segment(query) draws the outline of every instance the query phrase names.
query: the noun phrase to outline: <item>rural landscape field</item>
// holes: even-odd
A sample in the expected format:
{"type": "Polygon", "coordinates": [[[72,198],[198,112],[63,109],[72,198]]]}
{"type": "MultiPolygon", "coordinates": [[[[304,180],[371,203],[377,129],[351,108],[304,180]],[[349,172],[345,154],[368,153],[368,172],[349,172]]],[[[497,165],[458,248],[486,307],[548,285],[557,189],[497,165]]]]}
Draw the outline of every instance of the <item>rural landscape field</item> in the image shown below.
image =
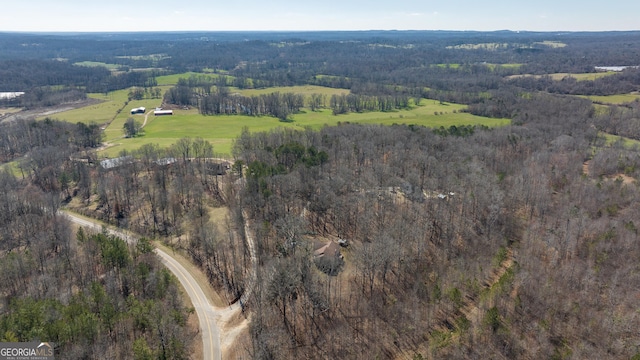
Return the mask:
{"type": "Polygon", "coordinates": [[[44,343],[61,359],[640,359],[638,303],[640,243],[638,237],[640,158],[640,32],[414,31],[300,32],[0,33],[0,246],[0,344],[44,343]]]}

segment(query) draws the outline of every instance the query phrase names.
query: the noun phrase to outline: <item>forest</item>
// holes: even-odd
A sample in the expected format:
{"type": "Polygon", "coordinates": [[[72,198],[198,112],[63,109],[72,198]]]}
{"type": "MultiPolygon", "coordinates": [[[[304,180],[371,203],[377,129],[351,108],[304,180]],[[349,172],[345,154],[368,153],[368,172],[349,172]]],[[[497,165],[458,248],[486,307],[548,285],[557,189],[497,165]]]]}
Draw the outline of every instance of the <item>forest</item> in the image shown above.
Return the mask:
{"type": "Polygon", "coordinates": [[[155,243],[163,243],[190,260],[229,304],[243,298],[243,313],[250,321],[247,331],[235,341],[232,359],[439,359],[518,358],[583,359],[588,358],[639,359],[638,318],[638,180],[640,176],[640,101],[596,102],[589,96],[638,95],[640,84],[640,33],[327,32],[295,33],[62,35],[0,34],[1,62],[0,90],[42,94],[4,101],[2,105],[29,108],[75,101],[91,92],[158,87],[156,76],[188,70],[220,76],[183,78],[164,92],[164,104],[194,107],[204,115],[243,114],[286,120],[293,113],[328,107],[337,118],[348,112],[396,111],[428,99],[467,105],[465,111],[480,116],[510,118],[510,126],[458,126],[431,128],[416,124],[386,126],[343,122],[317,130],[302,128],[257,132],[245,127],[234,142],[232,159],[215,159],[214,145],[202,138],[183,138],[165,149],[151,143],[121,155],[115,166],[100,165],[101,125],[26,118],[0,123],[0,162],[8,164],[0,174],[0,277],[0,341],[55,341],[60,358],[95,358],[97,349],[110,348],[114,358],[157,359],[196,358],[195,329],[186,325],[194,310],[185,305],[178,282],[152,252],[155,243]],[[289,85],[319,85],[351,90],[348,95],[302,97],[289,92],[239,97],[234,90],[289,85]],[[111,234],[73,227],[59,210],[70,210],[140,235],[132,244],[111,234]],[[629,65],[625,70],[589,80],[553,79],[553,73],[596,74],[595,66],[629,65]],[[122,65],[119,71],[73,65],[83,60],[122,65]],[[489,43],[508,44],[492,51],[480,45],[489,43]],[[228,211],[223,219],[212,216],[216,208],[228,211]],[[255,245],[257,264],[253,263],[250,237],[255,245]],[[550,38],[567,46],[545,46],[550,38]]]}

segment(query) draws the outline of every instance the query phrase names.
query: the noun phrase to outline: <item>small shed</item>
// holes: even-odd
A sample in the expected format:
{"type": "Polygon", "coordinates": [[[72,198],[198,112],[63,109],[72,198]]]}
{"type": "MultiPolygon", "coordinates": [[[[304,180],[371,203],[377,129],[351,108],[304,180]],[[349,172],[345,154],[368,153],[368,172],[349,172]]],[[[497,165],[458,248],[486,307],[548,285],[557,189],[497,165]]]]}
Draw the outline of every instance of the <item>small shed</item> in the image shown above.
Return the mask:
{"type": "Polygon", "coordinates": [[[146,108],[144,107],[137,107],[139,108],[135,108],[131,109],[130,113],[133,114],[144,114],[146,112],[146,108]]]}

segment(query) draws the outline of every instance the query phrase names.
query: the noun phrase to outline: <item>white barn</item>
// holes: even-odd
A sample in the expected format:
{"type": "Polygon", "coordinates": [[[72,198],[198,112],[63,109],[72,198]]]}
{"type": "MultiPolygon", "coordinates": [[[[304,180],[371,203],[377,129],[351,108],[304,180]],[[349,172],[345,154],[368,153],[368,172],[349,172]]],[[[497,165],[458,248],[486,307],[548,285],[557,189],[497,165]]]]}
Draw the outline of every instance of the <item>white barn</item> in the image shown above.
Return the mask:
{"type": "Polygon", "coordinates": [[[154,110],[154,115],[156,116],[169,115],[173,115],[173,110],[167,110],[158,109],[154,110]]]}

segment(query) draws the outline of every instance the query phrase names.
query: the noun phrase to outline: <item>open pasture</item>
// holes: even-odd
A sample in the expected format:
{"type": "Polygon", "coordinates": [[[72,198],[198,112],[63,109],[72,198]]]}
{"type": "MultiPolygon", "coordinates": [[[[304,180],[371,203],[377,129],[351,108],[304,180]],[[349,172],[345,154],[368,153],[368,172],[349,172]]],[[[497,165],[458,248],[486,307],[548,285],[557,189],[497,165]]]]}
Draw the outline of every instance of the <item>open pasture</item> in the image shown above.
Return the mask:
{"type": "Polygon", "coordinates": [[[266,131],[279,127],[285,127],[301,129],[308,127],[315,129],[319,129],[326,125],[331,126],[339,123],[380,124],[386,125],[399,124],[413,124],[434,127],[457,125],[484,125],[492,127],[507,125],[510,121],[506,119],[493,119],[475,116],[467,113],[459,112],[466,106],[454,104],[442,104],[434,100],[423,100],[418,107],[408,110],[403,110],[391,112],[376,112],[352,113],[335,116],[329,109],[313,112],[307,109],[300,113],[292,116],[292,122],[282,122],[272,117],[255,117],[238,115],[220,116],[207,116],[199,115],[195,109],[187,110],[175,110],[173,116],[149,117],[151,121],[147,123],[144,136],[130,139],[118,139],[115,145],[103,151],[100,155],[111,157],[117,156],[122,150],[132,151],[147,143],[156,143],[162,147],[168,147],[182,137],[201,137],[213,143],[215,153],[221,156],[230,157],[232,142],[241,132],[242,128],[246,126],[253,132],[266,131]]]}
{"type": "Polygon", "coordinates": [[[640,101],[640,93],[634,92],[635,93],[624,94],[620,94],[604,96],[580,96],[586,98],[587,98],[594,102],[602,104],[620,104],[629,103],[635,101],[640,101]]]}
{"type": "Polygon", "coordinates": [[[505,69],[516,70],[523,66],[523,64],[515,63],[496,64],[490,63],[485,63],[484,65],[488,67],[492,70],[501,69],[505,69]]]}
{"type": "Polygon", "coordinates": [[[127,100],[128,94],[128,90],[121,90],[103,94],[87,94],[91,98],[100,100],[103,102],[80,108],[62,112],[49,116],[51,118],[74,123],[80,122],[88,124],[94,122],[98,124],[104,124],[110,122],[118,112],[118,110],[122,108],[127,100]]]}
{"type": "MultiPolygon", "coordinates": [[[[207,77],[214,80],[221,76],[217,74],[205,73],[188,72],[186,73],[175,74],[169,75],[165,75],[156,77],[157,85],[176,85],[181,78],[187,79],[193,76],[198,76],[198,77],[202,76],[207,77]]],[[[234,77],[226,76],[230,79],[234,77]]]]}
{"type": "MultiPolygon", "coordinates": [[[[133,115],[129,112],[132,108],[143,107],[147,108],[147,112],[151,111],[157,107],[161,106],[162,99],[145,99],[141,100],[132,100],[117,114],[106,128],[104,132],[106,141],[112,141],[121,137],[124,136],[123,127],[127,119],[131,117],[142,124],[144,121],[145,114],[137,114],[133,115]]],[[[151,113],[148,118],[150,121],[154,117],[151,113]]]]}
{"type": "Polygon", "coordinates": [[[140,137],[117,140],[114,145],[104,151],[99,155],[110,157],[116,156],[123,150],[132,151],[144,144],[151,143],[157,144],[162,148],[168,147],[181,138],[186,137],[194,138],[198,137],[206,139],[214,145],[214,152],[223,154],[228,157],[231,152],[232,140],[240,134],[243,127],[247,126],[251,131],[266,131],[278,127],[294,127],[296,123],[284,123],[273,117],[255,117],[238,115],[206,116],[200,115],[194,110],[175,110],[173,116],[164,116],[156,117],[150,114],[149,121],[144,129],[145,135],[140,137]]]}
{"type": "Polygon", "coordinates": [[[511,75],[506,78],[511,79],[521,77],[531,77],[540,78],[544,76],[550,76],[552,80],[560,81],[568,77],[576,79],[578,81],[593,81],[600,78],[616,74],[616,72],[611,71],[607,72],[581,73],[556,73],[545,75],[521,74],[523,75],[511,75]]]}
{"type": "Polygon", "coordinates": [[[104,67],[111,71],[115,71],[119,69],[122,65],[114,64],[110,64],[102,62],[88,61],[84,61],[80,62],[77,62],[73,64],[78,66],[93,67],[104,67]]]}
{"type": "MultiPolygon", "coordinates": [[[[110,141],[123,135],[122,127],[128,117],[133,117],[141,122],[144,122],[144,115],[130,115],[130,109],[138,107],[145,107],[149,110],[162,105],[162,99],[148,99],[128,101],[128,96],[130,89],[125,89],[103,94],[88,94],[90,98],[101,100],[103,102],[88,106],[58,113],[48,116],[51,118],[74,123],[80,122],[88,124],[90,123],[107,124],[105,130],[105,140],[110,141]]],[[[170,88],[167,86],[160,86],[163,93],[170,88]]]]}
{"type": "MultiPolygon", "coordinates": [[[[250,97],[251,96],[256,96],[278,92],[283,93],[292,93],[304,95],[306,97],[310,96],[313,94],[321,94],[329,97],[333,95],[345,95],[351,92],[347,89],[341,89],[312,85],[305,85],[303,86],[277,87],[258,89],[251,89],[237,90],[238,93],[244,96],[250,97]]],[[[326,101],[329,101],[328,97],[326,101]]]]}

